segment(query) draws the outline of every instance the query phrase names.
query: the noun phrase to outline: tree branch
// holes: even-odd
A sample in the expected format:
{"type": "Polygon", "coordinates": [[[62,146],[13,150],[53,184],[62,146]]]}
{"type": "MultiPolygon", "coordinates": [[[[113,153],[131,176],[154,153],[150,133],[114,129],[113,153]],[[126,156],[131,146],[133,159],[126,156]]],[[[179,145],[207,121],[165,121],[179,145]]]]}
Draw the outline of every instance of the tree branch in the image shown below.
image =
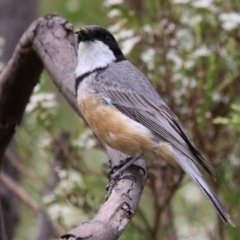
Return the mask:
{"type": "Polygon", "coordinates": [[[33,198],[28,195],[28,193],[15,182],[6,174],[2,172],[0,175],[0,180],[5,187],[7,188],[24,203],[27,205],[34,214],[37,214],[40,209],[39,208],[38,204],[33,198]]]}
{"type": "MultiPolygon", "coordinates": [[[[20,40],[11,59],[5,68],[0,78],[0,157],[14,134],[16,125],[20,122],[26,105],[32,92],[34,87],[38,81],[44,66],[50,75],[56,86],[75,111],[81,116],[77,106],[74,87],[75,83],[74,71],[76,64],[76,50],[72,24],[64,19],[54,15],[49,15],[35,21],[24,34],[20,40]]],[[[109,199],[104,203],[99,211],[91,221],[84,223],[75,229],[71,230],[69,234],[63,236],[62,239],[103,239],[117,239],[130,221],[136,210],[146,179],[146,174],[133,167],[131,167],[124,172],[122,176],[131,174],[133,176],[132,180],[123,178],[115,186],[109,199]]],[[[116,165],[122,159],[126,159],[125,155],[114,150],[105,145],[112,166],[116,165]]],[[[144,170],[146,166],[142,160],[138,162],[144,170]]]]}
{"type": "Polygon", "coordinates": [[[26,167],[24,165],[22,162],[22,158],[21,160],[20,157],[16,155],[14,151],[10,148],[8,147],[5,152],[5,155],[8,160],[15,169],[21,174],[25,176],[34,187],[36,189],[39,191],[43,191],[44,188],[42,183],[36,176],[36,174],[31,171],[26,167]]]}
{"type": "MultiPolygon", "coordinates": [[[[41,211],[39,204],[22,188],[13,180],[6,174],[2,172],[0,175],[0,182],[8,189],[19,199],[27,206],[28,206],[31,211],[36,215],[41,211]]],[[[59,237],[61,235],[62,231],[58,226],[53,225],[52,227],[53,231],[52,231],[55,237],[59,237]]]]}

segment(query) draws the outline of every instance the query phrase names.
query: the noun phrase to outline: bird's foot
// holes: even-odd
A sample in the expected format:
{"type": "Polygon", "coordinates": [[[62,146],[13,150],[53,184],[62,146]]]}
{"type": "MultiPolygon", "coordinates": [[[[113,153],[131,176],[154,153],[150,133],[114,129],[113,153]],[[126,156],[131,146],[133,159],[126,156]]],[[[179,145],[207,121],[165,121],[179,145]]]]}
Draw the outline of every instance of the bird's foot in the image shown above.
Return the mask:
{"type": "Polygon", "coordinates": [[[108,179],[111,180],[113,175],[114,175],[114,173],[121,169],[124,165],[132,159],[132,157],[126,157],[128,158],[119,161],[118,164],[113,166],[110,170],[108,174],[108,179]]]}
{"type": "MultiPolygon", "coordinates": [[[[137,155],[133,157],[129,157],[123,160],[121,160],[119,164],[114,166],[110,171],[108,175],[110,182],[108,186],[106,188],[108,192],[107,196],[105,197],[106,201],[110,196],[112,192],[113,189],[118,181],[122,179],[127,179],[131,178],[132,179],[134,177],[134,181],[136,181],[135,177],[132,174],[128,174],[124,176],[121,176],[124,171],[135,162],[140,158],[141,158],[143,154],[141,153],[142,154],[137,154],[137,155]]],[[[136,167],[141,168],[144,172],[145,175],[145,170],[140,166],[134,165],[136,167]]]]}

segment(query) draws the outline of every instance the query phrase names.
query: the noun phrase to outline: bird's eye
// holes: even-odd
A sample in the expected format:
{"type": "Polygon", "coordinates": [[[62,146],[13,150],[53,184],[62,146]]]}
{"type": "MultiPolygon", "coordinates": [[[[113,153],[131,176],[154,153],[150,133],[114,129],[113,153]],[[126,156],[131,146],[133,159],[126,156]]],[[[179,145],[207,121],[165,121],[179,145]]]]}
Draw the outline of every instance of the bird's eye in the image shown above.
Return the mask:
{"type": "Polygon", "coordinates": [[[111,43],[112,41],[112,40],[110,36],[107,36],[106,35],[105,40],[107,43],[111,43]]]}

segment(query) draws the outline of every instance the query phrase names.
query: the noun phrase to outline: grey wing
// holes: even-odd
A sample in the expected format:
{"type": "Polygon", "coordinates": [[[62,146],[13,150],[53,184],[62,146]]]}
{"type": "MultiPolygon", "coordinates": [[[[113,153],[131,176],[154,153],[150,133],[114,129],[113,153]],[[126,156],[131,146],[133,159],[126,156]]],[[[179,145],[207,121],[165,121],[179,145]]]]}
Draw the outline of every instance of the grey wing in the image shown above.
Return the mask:
{"type": "Polygon", "coordinates": [[[103,97],[110,99],[112,104],[124,114],[147,127],[160,139],[170,143],[171,145],[175,147],[194,162],[200,164],[210,175],[214,176],[214,170],[208,161],[207,162],[190,140],[185,130],[176,116],[167,106],[160,97],[153,87],[141,72],[127,61],[119,63],[115,63],[115,65],[109,67],[102,73],[98,74],[95,86],[96,87],[96,91],[104,95],[103,97]]]}

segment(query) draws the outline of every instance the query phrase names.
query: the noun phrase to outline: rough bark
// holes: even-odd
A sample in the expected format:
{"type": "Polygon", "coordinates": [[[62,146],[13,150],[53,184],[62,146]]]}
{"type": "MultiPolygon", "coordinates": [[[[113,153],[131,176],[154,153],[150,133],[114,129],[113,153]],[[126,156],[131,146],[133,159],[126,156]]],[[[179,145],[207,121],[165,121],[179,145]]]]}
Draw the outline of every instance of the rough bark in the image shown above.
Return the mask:
{"type": "MultiPolygon", "coordinates": [[[[15,47],[23,33],[31,23],[35,19],[37,15],[38,4],[38,0],[19,0],[16,5],[16,0],[0,0],[0,35],[5,41],[2,54],[0,54],[0,61],[3,65],[7,63],[11,57],[15,47]]],[[[0,186],[0,193],[1,203],[0,207],[2,207],[3,219],[4,227],[6,231],[6,236],[8,240],[14,240],[15,229],[20,218],[19,214],[17,201],[10,191],[3,186],[0,186]]],[[[14,166],[8,161],[6,159],[2,167],[2,171],[3,171],[16,181],[18,180],[18,173],[14,166]]]]}
{"type": "Polygon", "coordinates": [[[29,29],[23,36],[19,42],[11,59],[6,66],[1,75],[0,84],[0,157],[2,156],[6,147],[9,143],[15,131],[16,125],[20,123],[25,107],[28,102],[34,87],[38,81],[41,73],[43,69],[43,66],[41,61],[32,48],[32,39],[34,35],[33,29],[29,29]]]}
{"type": "MultiPolygon", "coordinates": [[[[14,134],[15,129],[22,117],[26,105],[32,92],[33,88],[38,81],[44,66],[59,90],[76,112],[80,115],[76,101],[74,88],[75,82],[74,71],[76,64],[76,50],[72,25],[65,20],[57,16],[49,15],[47,17],[36,20],[25,33],[20,40],[11,59],[5,68],[0,78],[0,155],[1,155],[14,134]]],[[[120,180],[115,186],[109,199],[104,203],[99,211],[92,220],[70,231],[69,235],[64,235],[62,239],[107,239],[117,239],[131,219],[135,212],[146,180],[146,174],[138,168],[132,167],[123,172],[123,176],[129,176],[120,180]]],[[[113,166],[126,156],[106,146],[107,152],[113,166]]],[[[145,168],[144,161],[139,161],[140,165],[145,168]]]]}

